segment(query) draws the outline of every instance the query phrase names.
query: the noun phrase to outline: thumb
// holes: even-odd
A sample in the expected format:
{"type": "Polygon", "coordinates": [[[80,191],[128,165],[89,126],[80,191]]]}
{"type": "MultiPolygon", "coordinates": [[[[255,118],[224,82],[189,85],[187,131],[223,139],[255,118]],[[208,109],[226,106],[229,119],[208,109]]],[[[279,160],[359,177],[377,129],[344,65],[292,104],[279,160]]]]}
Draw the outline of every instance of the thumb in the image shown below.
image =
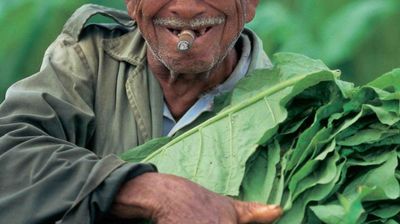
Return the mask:
{"type": "Polygon", "coordinates": [[[234,205],[236,212],[239,224],[254,223],[271,223],[277,219],[281,216],[283,212],[279,205],[265,205],[253,202],[234,201],[234,205]]]}

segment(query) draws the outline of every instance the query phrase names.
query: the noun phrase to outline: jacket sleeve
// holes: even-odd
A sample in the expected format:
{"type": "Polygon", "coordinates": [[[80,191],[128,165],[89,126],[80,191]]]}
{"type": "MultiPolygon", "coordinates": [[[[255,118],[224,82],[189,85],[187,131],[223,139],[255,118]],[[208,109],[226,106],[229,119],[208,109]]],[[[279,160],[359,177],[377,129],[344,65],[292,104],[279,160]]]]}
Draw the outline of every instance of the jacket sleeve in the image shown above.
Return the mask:
{"type": "Polygon", "coordinates": [[[95,223],[110,207],[119,188],[127,180],[145,172],[156,171],[154,166],[147,164],[128,164],[121,160],[116,155],[111,155],[101,158],[85,147],[89,142],[96,128],[93,109],[96,77],[79,44],[69,42],[60,37],[47,51],[41,70],[36,74],[15,84],[8,90],[5,101],[0,105],[0,217],[2,223],[95,223]]]}

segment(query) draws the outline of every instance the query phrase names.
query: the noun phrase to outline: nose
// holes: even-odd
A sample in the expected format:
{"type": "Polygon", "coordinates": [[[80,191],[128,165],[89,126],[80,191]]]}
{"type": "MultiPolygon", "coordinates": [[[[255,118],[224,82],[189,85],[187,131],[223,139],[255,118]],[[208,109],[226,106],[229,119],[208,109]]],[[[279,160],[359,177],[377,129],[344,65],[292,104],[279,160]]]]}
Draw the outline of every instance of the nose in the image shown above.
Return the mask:
{"type": "MultiPolygon", "coordinates": [[[[206,13],[206,7],[203,0],[175,0],[170,3],[169,11],[174,15],[180,18],[185,19],[190,19],[194,18],[199,17],[206,13]]],[[[216,0],[219,1],[221,0],[216,0]]]]}

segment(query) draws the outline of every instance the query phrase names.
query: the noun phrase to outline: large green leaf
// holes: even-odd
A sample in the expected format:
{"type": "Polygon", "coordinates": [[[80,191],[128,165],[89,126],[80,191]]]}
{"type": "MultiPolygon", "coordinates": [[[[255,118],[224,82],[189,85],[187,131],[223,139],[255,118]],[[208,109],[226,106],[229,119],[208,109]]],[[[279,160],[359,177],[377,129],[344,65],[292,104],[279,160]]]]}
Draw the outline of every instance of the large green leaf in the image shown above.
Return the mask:
{"type": "Polygon", "coordinates": [[[335,79],[339,72],[328,70],[326,66],[319,61],[293,54],[278,54],[274,59],[276,66],[271,70],[258,71],[241,82],[230,95],[223,96],[220,100],[226,107],[216,115],[190,130],[174,138],[169,143],[167,139],[154,140],[144,145],[126,152],[122,157],[131,161],[142,161],[155,163],[161,171],[174,174],[188,178],[218,193],[234,196],[242,200],[278,204],[284,208],[285,213],[278,223],[387,223],[399,221],[397,214],[400,208],[396,206],[400,199],[400,174],[399,165],[400,151],[398,145],[400,141],[400,91],[394,84],[400,82],[400,73],[396,70],[363,87],[355,87],[351,84],[335,79]],[[381,207],[383,202],[388,207],[381,207]]]}
{"type": "MultiPolygon", "coordinates": [[[[194,128],[177,137],[147,157],[143,162],[150,162],[156,164],[160,172],[169,173],[185,177],[202,185],[209,189],[222,194],[235,196],[239,195],[239,190],[245,171],[246,164],[251,155],[255,152],[259,145],[276,133],[278,124],[287,118],[285,104],[298,94],[308,88],[324,81],[334,80],[338,73],[329,70],[318,61],[311,60],[299,55],[287,54],[288,60],[279,60],[285,56],[279,55],[275,69],[257,71],[248,78],[243,80],[232,93],[232,104],[215,116],[194,128]],[[303,65],[308,63],[309,71],[303,69],[299,74],[285,68],[290,67],[299,67],[299,60],[303,65]]],[[[122,158],[129,156],[129,152],[124,154],[122,158]]]]}
{"type": "Polygon", "coordinates": [[[262,149],[259,153],[255,155],[256,159],[253,161],[251,166],[245,176],[242,186],[242,194],[241,199],[247,201],[256,201],[264,203],[269,199],[274,185],[274,181],[277,173],[277,165],[280,160],[280,149],[279,145],[274,144],[270,146],[272,147],[262,149]]]}
{"type": "Polygon", "coordinates": [[[357,190],[357,188],[364,185],[372,188],[376,188],[373,192],[368,195],[365,200],[369,201],[373,200],[396,199],[400,197],[400,186],[399,182],[395,177],[395,171],[398,164],[398,160],[396,156],[396,152],[394,150],[388,157],[387,161],[378,167],[374,168],[367,172],[360,175],[348,185],[344,191],[344,195],[350,195],[357,190]]]}
{"type": "Polygon", "coordinates": [[[342,223],[346,223],[350,224],[354,223],[363,223],[362,220],[366,218],[363,216],[364,210],[361,202],[372,190],[372,189],[364,186],[357,189],[357,192],[352,193],[351,197],[347,198],[339,194],[339,199],[340,203],[336,204],[323,205],[317,206],[312,206],[311,209],[318,217],[321,220],[325,223],[331,224],[342,223]]]}

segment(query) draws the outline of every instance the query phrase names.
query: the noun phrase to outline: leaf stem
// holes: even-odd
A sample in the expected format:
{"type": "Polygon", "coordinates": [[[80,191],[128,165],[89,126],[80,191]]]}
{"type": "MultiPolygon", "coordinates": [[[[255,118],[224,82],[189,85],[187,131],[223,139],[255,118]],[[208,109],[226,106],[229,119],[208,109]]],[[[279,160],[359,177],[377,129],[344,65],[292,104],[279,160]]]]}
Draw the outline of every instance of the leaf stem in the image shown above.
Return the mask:
{"type": "MultiPolygon", "coordinates": [[[[284,81],[267,89],[262,91],[244,102],[233,106],[230,108],[222,111],[213,117],[173,139],[168,143],[159,149],[149,155],[143,162],[148,162],[166,148],[167,148],[177,143],[183,139],[195,133],[199,130],[230,115],[230,114],[240,110],[263,99],[264,98],[276,93],[281,90],[286,88],[292,86],[301,80],[305,79],[305,78],[310,76],[309,72],[308,74],[298,75],[293,78],[284,81]]],[[[333,73],[333,77],[336,77],[335,71],[325,70],[333,73]]],[[[313,73],[314,74],[322,72],[323,70],[313,73]]],[[[320,79],[319,82],[324,81],[320,79]]]]}

